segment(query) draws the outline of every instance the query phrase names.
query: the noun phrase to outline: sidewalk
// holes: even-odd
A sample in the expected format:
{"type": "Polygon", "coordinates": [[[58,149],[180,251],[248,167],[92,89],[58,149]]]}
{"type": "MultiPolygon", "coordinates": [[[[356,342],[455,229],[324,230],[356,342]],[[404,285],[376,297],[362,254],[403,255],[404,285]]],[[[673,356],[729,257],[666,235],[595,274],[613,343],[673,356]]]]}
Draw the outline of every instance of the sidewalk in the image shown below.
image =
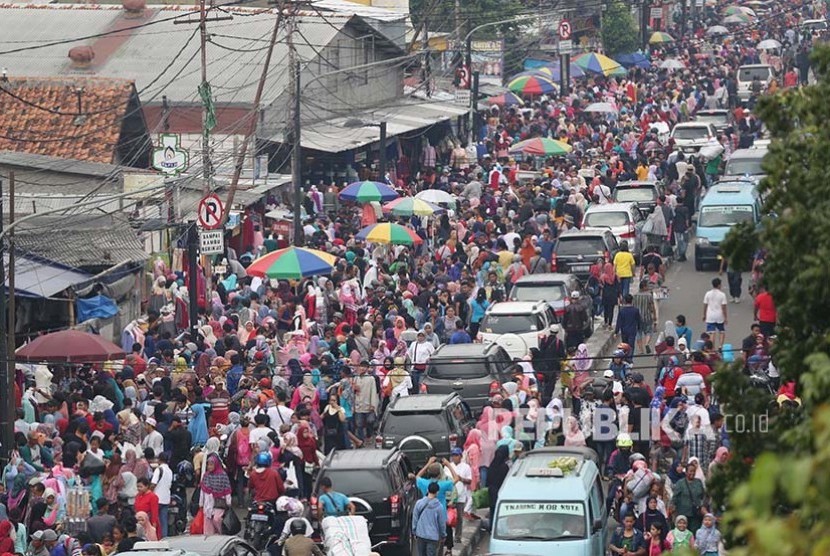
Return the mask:
{"type": "Polygon", "coordinates": [[[461,542],[456,544],[453,549],[453,556],[471,556],[477,547],[485,531],[481,526],[487,522],[489,515],[489,508],[483,508],[475,511],[475,514],[482,518],[477,520],[464,520],[461,542]]]}

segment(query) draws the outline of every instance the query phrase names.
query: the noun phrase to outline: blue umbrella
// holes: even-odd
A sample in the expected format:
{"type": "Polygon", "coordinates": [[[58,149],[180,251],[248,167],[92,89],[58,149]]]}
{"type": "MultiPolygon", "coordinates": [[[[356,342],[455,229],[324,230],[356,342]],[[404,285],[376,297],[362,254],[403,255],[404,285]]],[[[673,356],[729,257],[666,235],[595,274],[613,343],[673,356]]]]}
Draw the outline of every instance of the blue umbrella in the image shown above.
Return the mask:
{"type": "Polygon", "coordinates": [[[621,54],[616,56],[615,59],[617,61],[622,65],[628,68],[633,67],[647,69],[651,67],[651,62],[645,55],[639,52],[632,52],[634,53],[621,54]]]}
{"type": "Polygon", "coordinates": [[[387,202],[395,199],[399,197],[398,193],[384,183],[371,181],[365,181],[361,182],[355,182],[350,184],[340,192],[339,197],[342,200],[355,201],[363,203],[374,201],[380,201],[387,202]]]}
{"type": "MultiPolygon", "coordinates": [[[[545,66],[535,69],[534,71],[543,75],[550,76],[549,78],[555,81],[559,81],[561,77],[560,68],[560,62],[553,62],[545,66]]],[[[581,68],[573,63],[570,63],[569,67],[570,69],[569,74],[572,79],[584,77],[586,72],[581,68]]]]}

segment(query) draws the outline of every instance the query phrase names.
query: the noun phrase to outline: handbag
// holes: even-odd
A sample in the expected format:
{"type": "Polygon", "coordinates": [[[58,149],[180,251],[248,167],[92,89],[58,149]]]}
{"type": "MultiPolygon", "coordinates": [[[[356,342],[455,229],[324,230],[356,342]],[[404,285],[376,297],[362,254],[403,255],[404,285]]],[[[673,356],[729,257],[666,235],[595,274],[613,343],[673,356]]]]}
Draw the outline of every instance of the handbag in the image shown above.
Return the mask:
{"type": "Polygon", "coordinates": [[[223,497],[219,497],[221,498],[214,498],[214,509],[223,510],[227,510],[229,507],[225,498],[223,497]]]}
{"type": "Polygon", "coordinates": [[[221,529],[223,535],[237,535],[242,529],[241,523],[235,511],[229,510],[224,512],[221,529]]]}
{"type": "Polygon", "coordinates": [[[285,484],[293,487],[297,487],[299,485],[296,468],[295,464],[292,462],[287,465],[286,471],[286,476],[284,479],[285,484]]]}

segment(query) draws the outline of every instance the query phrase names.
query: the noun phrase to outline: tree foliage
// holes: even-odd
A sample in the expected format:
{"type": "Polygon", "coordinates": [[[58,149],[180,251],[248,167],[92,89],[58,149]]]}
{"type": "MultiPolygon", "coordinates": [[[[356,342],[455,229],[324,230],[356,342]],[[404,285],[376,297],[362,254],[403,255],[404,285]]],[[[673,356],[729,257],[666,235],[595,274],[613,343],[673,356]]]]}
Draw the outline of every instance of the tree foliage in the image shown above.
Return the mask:
{"type": "Polygon", "coordinates": [[[612,57],[617,54],[634,52],[640,48],[640,42],[638,34],[638,29],[629,7],[620,0],[615,0],[609,3],[602,16],[602,41],[606,55],[612,57]]]}
{"type": "Polygon", "coordinates": [[[766,253],[763,281],[776,303],[778,314],[777,340],[772,353],[784,381],[796,380],[802,401],[801,408],[780,410],[746,387],[746,379],[734,368],[717,373],[716,385],[720,398],[728,403],[727,414],[743,415],[747,423],[770,410],[768,432],[732,432],[733,457],[726,471],[710,483],[715,498],[726,506],[724,523],[734,556],[787,554],[792,556],[830,554],[830,406],[830,276],[830,180],[826,178],[827,154],[830,150],[830,47],[818,47],[812,56],[818,79],[816,85],[784,91],[762,99],[758,110],[773,139],[763,164],[768,177],[760,184],[766,210],[776,216],[766,219],[760,230],[744,227],[733,231],[725,245],[726,257],[744,256],[741,252],[756,242],[766,253]]]}

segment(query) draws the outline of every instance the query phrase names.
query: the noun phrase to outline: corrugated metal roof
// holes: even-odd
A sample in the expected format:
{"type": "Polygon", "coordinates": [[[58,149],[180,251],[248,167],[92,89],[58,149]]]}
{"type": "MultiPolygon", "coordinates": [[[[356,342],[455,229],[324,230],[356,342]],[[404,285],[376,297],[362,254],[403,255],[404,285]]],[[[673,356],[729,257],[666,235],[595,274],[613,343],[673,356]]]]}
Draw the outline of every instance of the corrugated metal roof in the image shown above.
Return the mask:
{"type": "MultiPolygon", "coordinates": [[[[30,297],[50,298],[70,287],[90,280],[94,276],[90,274],[53,265],[24,256],[16,256],[15,261],[15,294],[30,297]]],[[[4,253],[4,263],[8,269],[9,255],[4,253]]],[[[6,288],[10,282],[6,276],[6,288]]]]}
{"type": "MultiPolygon", "coordinates": [[[[94,195],[90,196],[81,194],[71,195],[44,193],[15,193],[15,214],[19,216],[37,213],[41,213],[63,209],[69,210],[82,201],[90,203],[100,198],[100,204],[91,204],[77,210],[92,213],[109,213],[119,211],[129,202],[119,199],[113,199],[113,195],[94,195]]],[[[7,190],[3,196],[3,205],[4,213],[8,214],[9,196],[7,190]]]]}
{"type": "Polygon", "coordinates": [[[144,251],[142,243],[133,229],[127,227],[123,228],[88,230],[76,229],[62,229],[58,235],[50,232],[16,233],[14,239],[16,250],[24,254],[28,254],[74,268],[97,267],[109,267],[126,261],[135,262],[145,261],[149,257],[144,251]]]}
{"type": "Polygon", "coordinates": [[[21,167],[42,169],[57,173],[74,174],[99,177],[107,177],[114,176],[120,173],[121,167],[116,165],[84,161],[23,152],[7,151],[0,151],[0,165],[9,165],[21,167]]]}
{"type": "MultiPolygon", "coordinates": [[[[355,119],[367,122],[376,122],[385,121],[387,125],[387,138],[433,125],[467,113],[468,109],[460,104],[445,102],[421,102],[414,99],[403,104],[384,108],[379,108],[355,113],[345,116],[315,123],[304,126],[301,133],[301,143],[303,147],[331,153],[337,153],[353,149],[379,141],[379,129],[373,126],[369,127],[350,128],[345,126],[346,121],[355,119]]],[[[271,138],[275,142],[282,142],[282,133],[271,138]]]]}
{"type": "Polygon", "coordinates": [[[395,21],[408,18],[409,14],[407,9],[401,8],[400,10],[393,8],[387,8],[360,4],[347,0],[313,0],[311,3],[314,7],[342,14],[353,14],[368,19],[373,19],[379,21],[395,21]]]}
{"type": "MultiPolygon", "coordinates": [[[[195,19],[187,14],[193,7],[171,6],[155,8],[148,18],[135,20],[135,25],[153,24],[114,35],[120,42],[113,53],[98,52],[89,69],[73,68],[68,58],[69,49],[92,41],[79,41],[28,51],[0,55],[0,67],[7,68],[10,76],[46,76],[69,75],[102,76],[134,80],[143,103],[160,102],[162,93],[173,103],[198,103],[197,88],[201,80],[198,37],[191,38],[197,26],[164,21],[181,12],[184,20],[195,19]],[[154,82],[174,57],[176,60],[160,79],[154,82]]],[[[233,9],[228,7],[227,12],[236,13],[233,20],[209,23],[210,42],[207,47],[207,71],[216,102],[246,104],[252,101],[261,70],[261,66],[276,16],[272,10],[233,9]]],[[[35,7],[7,6],[0,8],[0,32],[5,50],[29,47],[49,42],[107,32],[118,22],[122,23],[123,10],[100,6],[88,9],[75,6],[48,5],[35,7]]],[[[345,26],[352,16],[331,15],[324,18],[307,16],[298,18],[298,32],[295,41],[300,61],[312,60],[345,26]]],[[[286,67],[288,53],[284,31],[280,31],[274,51],[267,85],[263,93],[263,105],[272,102],[281,94],[288,82],[286,67]]]]}

